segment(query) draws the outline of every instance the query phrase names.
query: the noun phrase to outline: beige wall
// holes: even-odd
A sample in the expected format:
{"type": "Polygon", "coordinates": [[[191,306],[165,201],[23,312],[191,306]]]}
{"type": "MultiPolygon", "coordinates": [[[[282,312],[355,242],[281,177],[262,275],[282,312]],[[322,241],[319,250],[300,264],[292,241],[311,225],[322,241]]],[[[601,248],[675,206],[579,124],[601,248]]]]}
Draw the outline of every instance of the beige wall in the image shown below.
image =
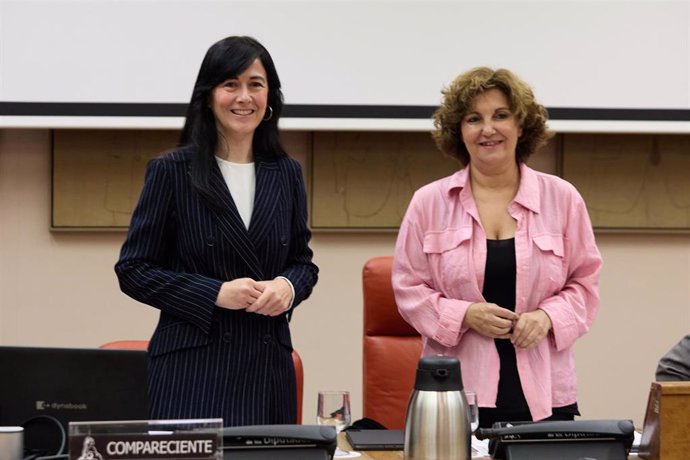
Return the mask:
{"type": "MultiPolygon", "coordinates": [[[[112,269],[125,233],[50,233],[50,133],[42,130],[0,130],[0,345],[19,345],[93,347],[107,341],[122,338],[148,338],[155,325],[156,313],[152,308],[136,303],[120,293],[112,269]]],[[[658,358],[682,336],[690,331],[690,235],[631,235],[599,234],[597,239],[605,261],[601,287],[602,307],[592,332],[579,342],[577,356],[581,409],[586,418],[631,418],[641,426],[649,387],[658,358]]],[[[321,268],[320,281],[312,297],[299,307],[292,324],[295,346],[303,357],[305,368],[305,423],[310,423],[315,409],[316,392],[320,389],[349,389],[352,393],[354,418],[361,418],[361,267],[368,257],[392,253],[395,235],[391,233],[316,233],[313,240],[316,262],[321,268]]]]}

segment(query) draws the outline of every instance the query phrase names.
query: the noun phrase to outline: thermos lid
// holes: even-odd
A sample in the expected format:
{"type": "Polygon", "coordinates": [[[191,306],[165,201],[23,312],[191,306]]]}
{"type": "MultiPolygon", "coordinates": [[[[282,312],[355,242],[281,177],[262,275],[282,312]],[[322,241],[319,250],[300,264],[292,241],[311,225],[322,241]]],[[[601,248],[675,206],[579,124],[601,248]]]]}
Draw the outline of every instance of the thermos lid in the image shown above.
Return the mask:
{"type": "Polygon", "coordinates": [[[461,391],[463,388],[461,373],[460,363],[457,358],[439,355],[422,357],[418,364],[415,383],[415,390],[428,391],[461,391]]]}

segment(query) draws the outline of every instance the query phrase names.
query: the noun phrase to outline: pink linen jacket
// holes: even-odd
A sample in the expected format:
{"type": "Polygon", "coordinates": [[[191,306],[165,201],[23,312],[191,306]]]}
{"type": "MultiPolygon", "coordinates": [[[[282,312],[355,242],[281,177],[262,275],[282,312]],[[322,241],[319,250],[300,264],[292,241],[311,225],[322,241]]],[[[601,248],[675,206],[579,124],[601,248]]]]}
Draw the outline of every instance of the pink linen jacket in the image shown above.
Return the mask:
{"type": "MultiPolygon", "coordinates": [[[[599,307],[599,276],[602,263],[584,201],[572,185],[558,177],[538,172],[523,164],[520,168],[521,180],[518,192],[507,209],[517,223],[515,238],[516,262],[516,313],[543,309],[549,316],[554,327],[545,340],[532,349],[516,349],[517,366],[525,396],[534,421],[551,416],[551,408],[576,403],[576,380],[573,349],[576,340],[590,329],[599,307]]],[[[464,388],[477,392],[479,407],[495,407],[499,376],[499,358],[493,339],[481,335],[463,325],[465,313],[472,303],[485,301],[482,294],[486,261],[486,238],[469,183],[469,166],[454,174],[424,186],[415,193],[401,225],[395,249],[392,278],[393,287],[400,314],[423,336],[423,355],[444,354],[460,359],[464,388]]]]}

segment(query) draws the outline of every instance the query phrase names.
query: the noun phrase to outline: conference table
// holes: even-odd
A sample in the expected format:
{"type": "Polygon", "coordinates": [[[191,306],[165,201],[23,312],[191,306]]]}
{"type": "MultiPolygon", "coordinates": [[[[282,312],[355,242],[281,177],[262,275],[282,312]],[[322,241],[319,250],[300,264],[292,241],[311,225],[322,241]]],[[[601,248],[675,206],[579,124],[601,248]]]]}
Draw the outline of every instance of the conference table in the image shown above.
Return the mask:
{"type": "MultiPolygon", "coordinates": [[[[359,451],[362,455],[356,459],[367,460],[402,460],[404,457],[402,451],[359,451]]],[[[338,443],[339,447],[344,450],[349,451],[353,450],[343,432],[339,434],[338,443]]],[[[472,457],[479,459],[491,459],[491,457],[472,457]]]]}
{"type": "MultiPolygon", "coordinates": [[[[392,451],[358,451],[361,453],[361,457],[357,457],[357,459],[368,460],[401,460],[404,458],[403,451],[392,451]]],[[[342,449],[348,451],[353,450],[346,437],[344,432],[338,435],[338,446],[342,449]]],[[[483,458],[490,459],[490,457],[480,457],[483,458]]]]}

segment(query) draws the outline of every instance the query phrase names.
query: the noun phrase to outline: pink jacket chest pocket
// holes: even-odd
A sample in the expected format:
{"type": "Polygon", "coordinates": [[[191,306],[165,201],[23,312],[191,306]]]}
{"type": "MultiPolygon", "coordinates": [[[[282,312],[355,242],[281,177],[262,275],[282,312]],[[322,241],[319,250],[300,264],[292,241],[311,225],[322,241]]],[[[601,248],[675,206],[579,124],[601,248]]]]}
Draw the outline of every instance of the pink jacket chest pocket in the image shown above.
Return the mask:
{"type": "Polygon", "coordinates": [[[471,255],[471,246],[472,228],[461,228],[425,232],[423,243],[423,250],[427,257],[436,288],[447,294],[468,285],[477,284],[476,277],[474,276],[473,259],[471,255]]]}
{"type": "Polygon", "coordinates": [[[536,275],[535,279],[537,288],[545,291],[545,295],[552,295],[557,293],[562,289],[565,284],[567,274],[564,246],[564,239],[562,235],[558,234],[544,234],[533,237],[533,241],[534,245],[532,253],[533,260],[532,263],[536,275]]]}

